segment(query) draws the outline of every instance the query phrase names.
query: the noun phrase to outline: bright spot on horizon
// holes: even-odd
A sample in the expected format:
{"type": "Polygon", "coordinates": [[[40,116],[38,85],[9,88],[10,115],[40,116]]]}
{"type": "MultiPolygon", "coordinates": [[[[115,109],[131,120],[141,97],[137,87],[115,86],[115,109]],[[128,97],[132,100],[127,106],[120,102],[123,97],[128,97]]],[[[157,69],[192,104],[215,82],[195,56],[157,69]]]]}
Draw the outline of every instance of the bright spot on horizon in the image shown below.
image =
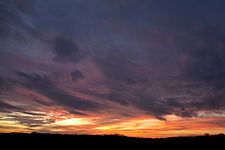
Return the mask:
{"type": "Polygon", "coordinates": [[[86,125],[90,124],[93,122],[89,119],[85,118],[71,118],[69,119],[58,121],[52,124],[53,125],[68,126],[73,126],[86,125]]]}

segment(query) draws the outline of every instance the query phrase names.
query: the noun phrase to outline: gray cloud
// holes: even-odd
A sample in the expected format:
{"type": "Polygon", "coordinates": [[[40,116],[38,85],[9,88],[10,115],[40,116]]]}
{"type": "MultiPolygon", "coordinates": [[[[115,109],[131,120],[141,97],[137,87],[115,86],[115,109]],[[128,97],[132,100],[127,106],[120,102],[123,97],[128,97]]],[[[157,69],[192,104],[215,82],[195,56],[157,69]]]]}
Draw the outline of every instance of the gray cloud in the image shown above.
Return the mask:
{"type": "Polygon", "coordinates": [[[192,116],[193,112],[196,112],[202,110],[211,110],[209,111],[218,110],[224,110],[225,106],[224,100],[225,84],[225,34],[218,29],[212,26],[203,25],[198,28],[197,29],[194,35],[198,42],[193,42],[190,46],[186,48],[182,52],[186,58],[182,65],[181,73],[178,78],[182,78],[186,83],[191,83],[192,87],[184,87],[184,89],[194,92],[186,93],[194,97],[197,99],[189,103],[187,103],[183,106],[189,108],[186,114],[192,116]]]}
{"type": "Polygon", "coordinates": [[[25,80],[21,84],[26,87],[35,91],[45,96],[46,96],[54,101],[59,104],[61,104],[67,107],[69,111],[74,112],[76,112],[76,110],[91,111],[95,111],[99,109],[101,105],[96,102],[91,101],[82,99],[72,95],[68,94],[61,89],[57,87],[45,76],[43,76],[43,77],[37,74],[31,75],[27,74],[23,72],[16,72],[17,75],[24,78],[25,80]]]}
{"type": "Polygon", "coordinates": [[[21,116],[13,115],[9,115],[10,118],[11,116],[11,120],[17,121],[21,124],[28,127],[36,127],[41,126],[47,124],[53,123],[54,121],[50,119],[44,119],[44,117],[42,116],[21,116]]]}
{"type": "MultiPolygon", "coordinates": [[[[80,47],[90,48],[91,54],[91,58],[89,62],[83,63],[79,67],[89,68],[89,64],[94,60],[92,69],[104,76],[98,83],[92,83],[97,87],[102,83],[109,93],[100,94],[90,91],[97,96],[119,104],[125,107],[131,105],[146,112],[147,114],[152,115],[159,119],[164,120],[163,115],[174,114],[184,117],[190,117],[195,116],[198,111],[205,110],[224,110],[225,76],[225,43],[223,14],[224,9],[218,5],[223,6],[223,1],[212,4],[207,1],[191,1],[181,2],[175,1],[171,2],[155,1],[141,3],[137,0],[128,3],[124,1],[108,2],[104,1],[87,1],[39,0],[35,1],[27,0],[0,0],[0,36],[3,38],[11,36],[24,37],[24,31],[30,33],[35,32],[35,27],[48,33],[49,30],[53,31],[52,35],[46,35],[46,39],[50,39],[56,35],[61,35],[53,39],[53,43],[49,44],[47,40],[42,43],[31,43],[29,48],[27,43],[22,45],[15,43],[14,49],[17,45],[25,52],[17,54],[20,58],[30,56],[38,59],[41,57],[42,66],[54,67],[43,71],[48,72],[54,71],[49,77],[36,74],[28,74],[24,72],[15,72],[19,77],[18,81],[13,81],[39,93],[53,100],[57,104],[65,106],[68,111],[74,114],[87,115],[79,111],[95,111],[101,108],[100,104],[92,101],[82,99],[67,93],[61,89],[65,88],[63,82],[69,81],[72,77],[71,88],[76,81],[85,77],[81,71],[76,70],[69,74],[63,74],[64,71],[68,73],[67,68],[60,68],[59,63],[48,64],[51,54],[47,53],[43,58],[42,44],[46,44],[47,49],[52,46],[53,60],[60,63],[72,62],[71,66],[79,62],[84,56],[84,52],[80,47]],[[217,26],[205,26],[205,21],[217,26]],[[186,58],[181,62],[179,59],[181,55],[186,58]],[[38,11],[37,16],[32,16],[34,11],[38,11]],[[214,9],[214,14],[207,10],[214,9]],[[36,51],[30,51],[32,47],[36,51]]],[[[20,68],[20,66],[26,66],[27,62],[20,59],[9,59],[12,61],[1,67],[3,71],[13,64],[17,64],[15,68],[20,68]]],[[[0,78],[0,91],[6,91],[9,85],[9,81],[0,78]]],[[[18,110],[14,106],[1,102],[0,107],[6,110],[18,110]]],[[[36,102],[46,106],[53,105],[42,101],[33,96],[29,95],[36,102]]],[[[12,47],[13,39],[9,46],[13,50],[9,51],[16,54],[12,47]]],[[[39,72],[36,66],[32,66],[34,72],[39,72]]],[[[29,72],[25,67],[23,70],[29,72]]],[[[9,42],[5,39],[4,43],[9,42]]]]}
{"type": "Polygon", "coordinates": [[[8,88],[9,85],[8,84],[5,80],[0,77],[0,93],[4,90],[8,88]]]}
{"type": "Polygon", "coordinates": [[[116,102],[122,105],[127,105],[129,104],[128,100],[129,102],[128,98],[129,100],[129,96],[127,96],[127,95],[120,92],[118,92],[114,90],[114,91],[106,95],[106,98],[111,101],[116,102]]]}
{"type": "Polygon", "coordinates": [[[225,58],[224,60],[225,54],[225,35],[217,29],[212,27],[203,27],[198,33],[197,38],[199,39],[200,45],[195,47],[189,51],[186,51],[187,54],[186,54],[189,59],[188,60],[184,65],[184,73],[188,73],[186,74],[188,78],[194,81],[200,81],[211,84],[217,88],[224,88],[225,86],[225,58]]]}
{"type": "MultiPolygon", "coordinates": [[[[164,120],[163,115],[174,114],[183,117],[196,117],[199,111],[205,111],[224,110],[225,102],[224,104],[225,71],[225,36],[220,32],[217,29],[208,27],[204,28],[200,27],[197,32],[190,32],[190,34],[185,33],[186,38],[180,40],[173,43],[180,42],[179,48],[172,51],[164,56],[172,58],[174,59],[163,59],[161,63],[156,65],[153,59],[145,62],[145,67],[146,71],[138,72],[139,68],[143,66],[135,64],[136,58],[131,61],[127,61],[122,53],[119,51],[108,52],[108,54],[102,55],[97,57],[97,64],[106,78],[106,86],[110,89],[110,93],[107,95],[103,95],[109,100],[124,105],[131,105],[142,110],[146,111],[147,114],[154,116],[160,120],[164,120]],[[180,55],[185,55],[185,60],[179,64],[173,62],[179,62],[180,55]],[[189,39],[189,44],[182,48],[184,42],[181,41],[189,39]],[[197,42],[191,38],[193,36],[198,39],[197,42]],[[155,70],[151,69],[152,65],[156,66],[155,70]],[[145,83],[149,84],[146,87],[145,83]],[[168,96],[172,98],[165,98],[168,96]],[[178,98],[180,96],[183,98],[178,98]]],[[[164,54],[158,53],[159,57],[164,54]]]]}
{"type": "Polygon", "coordinates": [[[192,108],[192,109],[199,110],[211,110],[209,111],[218,110],[224,110],[225,108],[225,101],[224,94],[222,94],[216,93],[218,94],[212,93],[208,93],[210,94],[205,95],[200,102],[191,102],[190,105],[192,108]]]}
{"type": "Polygon", "coordinates": [[[80,49],[78,47],[73,41],[72,39],[68,39],[64,37],[56,37],[54,40],[54,52],[55,54],[54,61],[59,62],[71,62],[75,63],[79,61],[82,57],[82,53],[80,49]]]}
{"type": "Polygon", "coordinates": [[[147,83],[148,82],[148,78],[146,77],[132,76],[127,76],[127,78],[126,76],[124,80],[127,84],[132,85],[138,85],[136,84],[142,85],[147,83]]]}
{"type": "Polygon", "coordinates": [[[34,12],[34,10],[30,1],[24,0],[18,1],[20,0],[12,0],[4,1],[6,0],[1,0],[0,3],[0,36],[5,37],[12,35],[18,39],[22,39],[24,34],[23,31],[25,31],[29,33],[36,34],[35,28],[29,16],[34,12]]]}
{"type": "Polygon", "coordinates": [[[0,99],[0,112],[7,112],[18,111],[22,111],[22,109],[18,107],[13,106],[4,102],[0,99]]]}
{"type": "Polygon", "coordinates": [[[84,78],[84,76],[82,72],[78,70],[76,70],[71,73],[72,79],[72,81],[76,82],[78,80],[84,78]]]}

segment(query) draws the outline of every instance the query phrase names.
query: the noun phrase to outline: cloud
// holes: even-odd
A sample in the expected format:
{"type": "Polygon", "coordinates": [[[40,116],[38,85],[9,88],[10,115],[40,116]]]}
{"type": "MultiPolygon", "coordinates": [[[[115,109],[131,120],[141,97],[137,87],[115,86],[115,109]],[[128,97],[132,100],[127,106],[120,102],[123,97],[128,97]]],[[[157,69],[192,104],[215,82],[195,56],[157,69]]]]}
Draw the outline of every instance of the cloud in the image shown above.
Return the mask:
{"type": "Polygon", "coordinates": [[[184,69],[186,74],[188,78],[194,81],[200,81],[211,84],[212,85],[216,88],[221,88],[221,89],[225,87],[225,59],[224,61],[225,53],[225,35],[217,29],[213,27],[201,27],[198,32],[197,37],[199,41],[199,45],[195,47],[189,51],[186,51],[186,55],[188,59],[184,65],[184,69]]]}
{"type": "Polygon", "coordinates": [[[0,93],[5,90],[9,87],[9,85],[5,80],[0,77],[0,93]]]}
{"type": "Polygon", "coordinates": [[[222,94],[216,93],[218,94],[213,93],[209,93],[209,94],[204,96],[201,100],[200,102],[191,102],[190,105],[193,109],[198,110],[207,110],[211,111],[220,110],[224,110],[225,108],[225,101],[224,94],[222,94]]]}
{"type": "Polygon", "coordinates": [[[215,27],[210,25],[200,25],[195,29],[195,33],[192,34],[195,38],[191,45],[182,50],[182,55],[185,56],[185,60],[182,63],[182,67],[180,70],[180,74],[177,78],[186,83],[190,83],[191,87],[183,87],[184,90],[189,91],[193,91],[189,93],[187,91],[186,94],[189,94],[190,99],[192,99],[191,102],[186,102],[183,106],[188,110],[182,115],[189,116],[193,116],[197,112],[202,110],[209,111],[220,110],[224,110],[225,106],[224,100],[225,84],[225,34],[215,27]]]}
{"type": "Polygon", "coordinates": [[[124,94],[120,92],[118,92],[114,90],[114,91],[109,93],[109,94],[106,95],[106,98],[111,101],[118,103],[122,105],[128,105],[129,103],[127,99],[130,97],[128,96],[127,96],[124,94]]]}
{"type": "MultiPolygon", "coordinates": [[[[21,85],[22,85],[43,95],[47,97],[56,102],[56,104],[60,104],[67,107],[68,111],[75,112],[77,111],[75,110],[90,111],[96,111],[100,108],[100,104],[96,102],[83,99],[80,98],[73,95],[71,95],[67,93],[62,89],[61,89],[56,86],[45,76],[41,76],[37,74],[31,75],[30,75],[26,73],[17,71],[18,72],[15,72],[18,76],[23,78],[25,79],[20,81],[21,85]]],[[[81,114],[83,113],[78,113],[81,114]]]]}
{"type": "Polygon", "coordinates": [[[148,82],[148,78],[146,77],[132,76],[127,76],[127,78],[126,76],[124,80],[127,84],[131,85],[135,85],[139,84],[142,85],[147,83],[148,82]]]}
{"type": "MultiPolygon", "coordinates": [[[[158,41],[162,47],[155,50],[152,46],[147,49],[147,53],[138,49],[131,50],[126,47],[122,49],[116,48],[110,48],[104,51],[104,53],[98,55],[95,57],[98,68],[104,76],[105,85],[110,89],[108,94],[103,96],[109,100],[125,106],[127,105],[131,105],[139,109],[143,110],[148,114],[154,116],[159,119],[163,120],[163,116],[173,114],[183,117],[196,117],[199,111],[204,111],[223,110],[225,105],[223,101],[225,86],[225,37],[224,33],[215,27],[204,24],[195,24],[190,28],[190,32],[186,32],[186,26],[180,26],[179,31],[178,29],[164,26],[168,31],[164,33],[160,33],[163,31],[158,30],[160,36],[164,35],[168,37],[168,41],[160,38],[159,37],[158,41]],[[133,51],[132,56],[130,51],[133,51]]],[[[151,39],[151,35],[146,36],[151,39]]]]}
{"type": "Polygon", "coordinates": [[[76,82],[78,80],[84,78],[84,76],[82,72],[78,70],[76,70],[71,73],[72,79],[72,81],[76,82]]]}
{"type": "Polygon", "coordinates": [[[64,37],[60,36],[61,37],[56,37],[54,40],[54,55],[55,53],[54,61],[59,62],[71,62],[75,63],[79,61],[82,57],[82,53],[80,49],[78,47],[73,41],[72,39],[68,39],[64,37]]]}
{"type": "Polygon", "coordinates": [[[8,112],[17,111],[21,111],[24,110],[18,107],[13,106],[4,102],[0,99],[0,112],[8,112]]]}
{"type": "Polygon", "coordinates": [[[47,117],[42,115],[38,116],[39,115],[33,115],[32,113],[32,116],[16,115],[8,115],[8,117],[12,118],[8,120],[18,121],[18,123],[31,128],[34,127],[42,126],[43,125],[52,123],[52,120],[48,118],[47,117]]]}
{"type": "Polygon", "coordinates": [[[24,0],[19,1],[17,0],[10,0],[6,1],[2,0],[0,2],[0,23],[1,21],[0,28],[0,36],[5,37],[7,37],[11,35],[22,37],[23,37],[23,31],[27,31],[29,33],[36,33],[35,28],[29,17],[32,13],[30,12],[34,12],[34,10],[30,1],[24,0]]]}
{"type": "MultiPolygon", "coordinates": [[[[67,86],[87,94],[103,99],[110,103],[117,103],[114,107],[119,106],[125,108],[132,107],[162,120],[164,115],[173,114],[184,117],[192,117],[202,110],[211,111],[224,108],[225,72],[225,40],[223,30],[213,26],[202,26],[210,16],[218,16],[207,11],[209,7],[206,2],[171,2],[146,1],[142,3],[136,0],[128,3],[124,1],[109,2],[97,1],[96,2],[51,0],[46,1],[12,0],[6,1],[0,0],[0,33],[2,37],[13,36],[38,29],[38,31],[48,33],[50,29],[51,35],[44,35],[46,39],[36,43],[37,38],[31,37],[29,43],[22,44],[15,43],[14,39],[1,41],[9,47],[1,49],[23,58],[30,60],[28,61],[12,57],[9,61],[3,54],[3,61],[8,61],[0,66],[3,74],[8,69],[18,68],[17,74],[18,80],[14,80],[21,85],[40,94],[54,101],[54,104],[42,101],[29,95],[33,101],[46,106],[61,105],[73,114],[86,115],[84,111],[96,111],[102,109],[101,105],[97,102],[72,95],[66,92],[67,86]],[[90,59],[82,61],[84,57],[83,48],[90,50],[90,59]],[[75,64],[85,70],[85,74],[79,70],[74,70],[75,64]],[[75,82],[85,78],[85,83],[75,82]],[[16,52],[17,46],[24,53],[16,52]],[[37,16],[33,16],[32,11],[37,11],[37,16]],[[31,63],[36,60],[42,64],[31,63]],[[53,49],[47,53],[46,49],[53,49]],[[54,62],[49,62],[52,57],[54,62]],[[33,74],[24,72],[35,72],[33,74]],[[40,75],[40,72],[47,75],[40,75]],[[69,63],[65,66],[61,64],[69,63]]],[[[5,91],[9,85],[9,81],[0,78],[0,92],[5,91]]],[[[214,19],[212,24],[220,24],[222,19],[214,19]]],[[[2,107],[10,109],[10,105],[2,103],[2,107]]],[[[217,18],[225,18],[220,16],[217,18]]]]}

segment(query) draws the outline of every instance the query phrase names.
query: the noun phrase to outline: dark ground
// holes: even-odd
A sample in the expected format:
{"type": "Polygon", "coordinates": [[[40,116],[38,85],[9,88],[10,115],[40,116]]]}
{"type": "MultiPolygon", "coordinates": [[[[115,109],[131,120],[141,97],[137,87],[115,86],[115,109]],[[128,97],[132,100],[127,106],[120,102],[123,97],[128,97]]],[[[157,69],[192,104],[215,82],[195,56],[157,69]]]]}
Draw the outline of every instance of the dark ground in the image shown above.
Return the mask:
{"type": "Polygon", "coordinates": [[[127,148],[140,148],[143,146],[149,148],[158,147],[156,148],[163,147],[165,148],[172,147],[180,149],[184,149],[188,147],[193,147],[193,148],[197,146],[202,148],[208,148],[210,147],[218,149],[223,149],[225,146],[225,134],[189,137],[183,137],[161,138],[156,139],[148,138],[139,138],[129,137],[117,135],[73,135],[51,134],[45,134],[33,133],[29,134],[23,133],[0,133],[0,140],[1,146],[4,146],[18,148],[28,147],[29,149],[44,148],[52,148],[53,147],[67,149],[67,148],[78,149],[89,147],[89,148],[98,147],[98,148],[102,147],[105,149],[109,149],[113,147],[120,148],[124,146],[127,148]]]}

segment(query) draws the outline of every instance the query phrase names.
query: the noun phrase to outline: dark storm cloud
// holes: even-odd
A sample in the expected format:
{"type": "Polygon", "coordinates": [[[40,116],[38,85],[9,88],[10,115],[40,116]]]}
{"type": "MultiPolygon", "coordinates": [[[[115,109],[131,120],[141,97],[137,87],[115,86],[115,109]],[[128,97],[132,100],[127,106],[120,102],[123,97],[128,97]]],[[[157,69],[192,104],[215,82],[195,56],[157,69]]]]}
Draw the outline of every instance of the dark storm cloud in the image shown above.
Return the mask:
{"type": "MultiPolygon", "coordinates": [[[[68,94],[61,89],[57,87],[45,76],[43,76],[43,77],[37,74],[33,75],[30,75],[23,72],[19,72],[17,71],[16,73],[18,76],[23,77],[25,82],[24,83],[22,82],[21,84],[28,88],[33,90],[51,99],[59,104],[61,104],[65,106],[67,106],[69,111],[74,109],[88,111],[95,111],[100,108],[100,104],[99,104],[96,102],[85,100],[72,95],[68,94]]],[[[71,112],[75,112],[77,111],[73,111],[71,112]]]]}
{"type": "Polygon", "coordinates": [[[74,43],[72,39],[68,39],[64,37],[58,37],[54,39],[54,52],[55,54],[54,61],[59,62],[72,62],[76,63],[77,62],[82,58],[82,54],[80,50],[76,44],[74,43]]]}
{"type": "Polygon", "coordinates": [[[78,80],[84,78],[84,76],[82,72],[78,70],[76,70],[71,73],[72,79],[72,81],[76,82],[78,80]]]}

